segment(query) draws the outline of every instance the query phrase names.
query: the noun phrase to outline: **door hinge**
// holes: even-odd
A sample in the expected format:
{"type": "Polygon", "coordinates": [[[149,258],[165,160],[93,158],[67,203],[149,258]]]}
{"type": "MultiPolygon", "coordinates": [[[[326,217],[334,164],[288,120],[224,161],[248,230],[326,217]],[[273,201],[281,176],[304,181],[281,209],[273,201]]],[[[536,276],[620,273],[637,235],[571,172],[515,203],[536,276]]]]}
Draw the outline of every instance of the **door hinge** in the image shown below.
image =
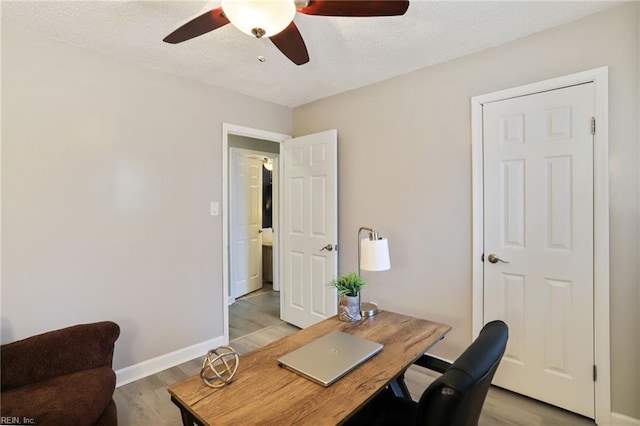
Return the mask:
{"type": "Polygon", "coordinates": [[[594,382],[597,381],[597,369],[596,365],[593,365],[593,380],[594,382]]]}
{"type": "Polygon", "coordinates": [[[595,117],[591,117],[591,121],[590,126],[592,136],[593,135],[595,135],[596,129],[596,121],[595,117]]]}

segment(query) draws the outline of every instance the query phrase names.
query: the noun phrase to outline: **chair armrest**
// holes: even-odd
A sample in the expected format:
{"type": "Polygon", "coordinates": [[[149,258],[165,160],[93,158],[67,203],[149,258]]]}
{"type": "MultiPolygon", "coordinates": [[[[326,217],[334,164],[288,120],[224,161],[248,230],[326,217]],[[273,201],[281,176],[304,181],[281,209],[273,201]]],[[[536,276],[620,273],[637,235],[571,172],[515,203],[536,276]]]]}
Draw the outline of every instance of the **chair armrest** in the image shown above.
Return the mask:
{"type": "Polygon", "coordinates": [[[414,362],[414,364],[423,367],[440,373],[444,373],[451,365],[449,362],[436,358],[427,354],[424,354],[414,362]]]}
{"type": "Polygon", "coordinates": [[[0,346],[0,365],[2,381],[1,386],[2,391],[80,371],[101,367],[112,367],[114,344],[120,333],[119,325],[109,321],[96,323],[78,325],[38,335],[0,346]]]}

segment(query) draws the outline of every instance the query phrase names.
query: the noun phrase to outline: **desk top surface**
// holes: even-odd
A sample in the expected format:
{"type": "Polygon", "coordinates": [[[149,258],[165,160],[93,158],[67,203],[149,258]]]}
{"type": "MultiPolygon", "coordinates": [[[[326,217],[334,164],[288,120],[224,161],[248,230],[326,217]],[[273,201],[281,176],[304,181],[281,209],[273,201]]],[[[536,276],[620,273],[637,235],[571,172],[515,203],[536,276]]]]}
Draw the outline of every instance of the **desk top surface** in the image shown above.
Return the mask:
{"type": "Polygon", "coordinates": [[[242,356],[234,382],[222,388],[215,389],[206,386],[198,374],[168,387],[168,392],[204,424],[221,425],[244,425],[259,424],[263,425],[304,424],[317,425],[341,423],[401,373],[448,332],[451,326],[381,310],[376,316],[352,323],[340,321],[337,317],[330,318],[242,356]],[[319,337],[335,330],[340,330],[383,344],[384,350],[329,387],[324,387],[279,366],[276,359],[319,337]]]}

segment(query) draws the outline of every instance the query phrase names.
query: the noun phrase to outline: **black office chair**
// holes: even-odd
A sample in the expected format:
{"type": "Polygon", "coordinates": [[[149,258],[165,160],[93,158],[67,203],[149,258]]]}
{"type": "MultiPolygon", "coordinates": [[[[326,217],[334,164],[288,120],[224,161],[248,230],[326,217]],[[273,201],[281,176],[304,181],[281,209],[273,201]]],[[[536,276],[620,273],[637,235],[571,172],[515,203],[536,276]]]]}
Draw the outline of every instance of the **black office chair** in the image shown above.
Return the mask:
{"type": "MultiPolygon", "coordinates": [[[[478,337],[453,364],[425,355],[418,359],[415,364],[442,373],[425,391],[417,403],[408,398],[396,396],[390,388],[385,390],[357,412],[345,424],[350,426],[363,425],[371,426],[382,425],[470,426],[477,425],[484,402],[493,377],[505,350],[508,337],[508,327],[503,321],[492,321],[484,326],[478,337]]],[[[401,378],[401,388],[405,388],[401,378]]]]}

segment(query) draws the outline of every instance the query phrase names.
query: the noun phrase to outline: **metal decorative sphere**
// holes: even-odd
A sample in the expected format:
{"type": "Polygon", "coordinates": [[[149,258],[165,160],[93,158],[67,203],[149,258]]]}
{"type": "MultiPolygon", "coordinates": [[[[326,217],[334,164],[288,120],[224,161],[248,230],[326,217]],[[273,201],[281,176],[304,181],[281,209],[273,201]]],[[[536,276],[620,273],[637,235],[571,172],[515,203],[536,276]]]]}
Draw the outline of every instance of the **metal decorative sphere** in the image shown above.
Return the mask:
{"type": "Polygon", "coordinates": [[[220,346],[217,348],[210,350],[204,360],[200,375],[206,385],[215,388],[219,388],[232,382],[239,365],[239,356],[235,350],[228,346],[220,346]]]}

